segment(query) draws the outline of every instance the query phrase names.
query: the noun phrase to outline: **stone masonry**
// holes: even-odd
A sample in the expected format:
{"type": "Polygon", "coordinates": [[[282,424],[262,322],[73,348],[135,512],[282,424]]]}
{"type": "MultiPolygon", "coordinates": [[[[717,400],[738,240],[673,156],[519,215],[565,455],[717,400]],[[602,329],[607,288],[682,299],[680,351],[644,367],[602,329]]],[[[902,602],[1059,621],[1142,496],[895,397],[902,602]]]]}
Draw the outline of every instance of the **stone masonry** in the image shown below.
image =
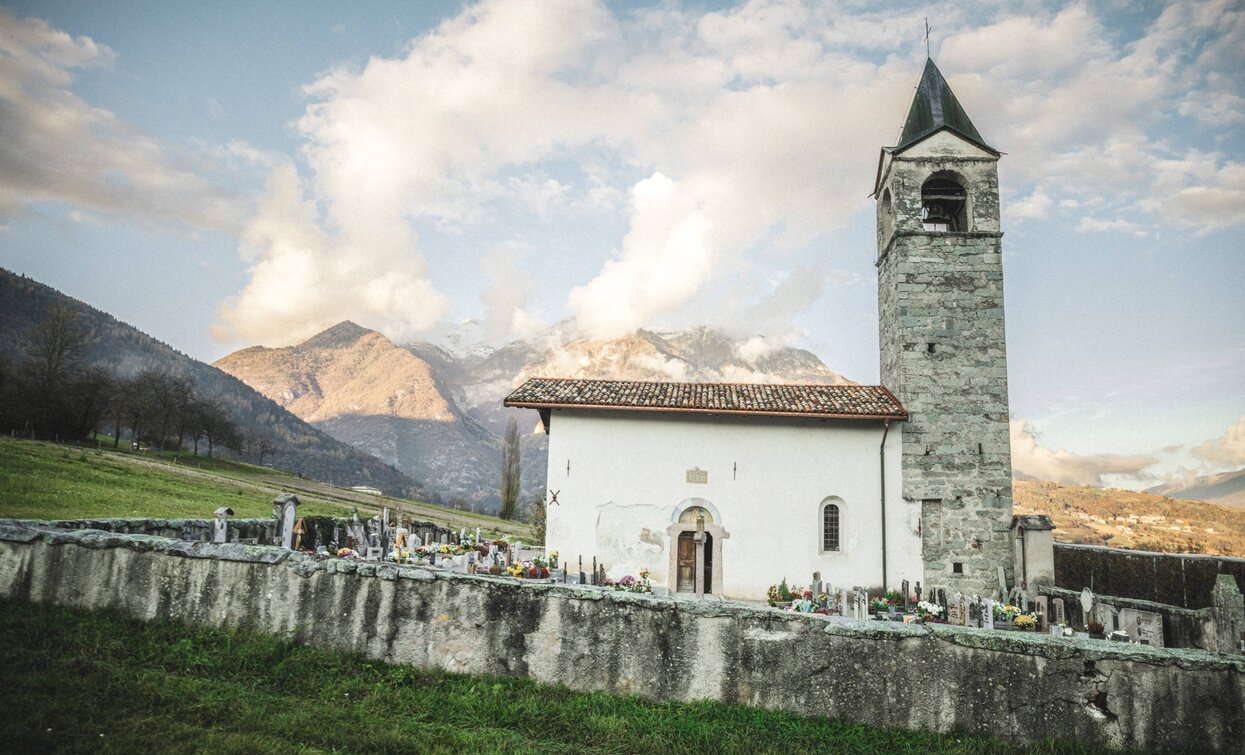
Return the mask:
{"type": "Polygon", "coordinates": [[[909,729],[969,732],[1004,737],[1015,746],[1048,738],[1113,747],[1210,751],[1239,750],[1245,734],[1245,660],[1193,650],[1157,648],[1027,633],[830,618],[714,601],[704,602],[438,571],[417,567],[323,558],[270,546],[186,542],[144,535],[64,530],[27,523],[0,524],[0,598],[119,611],[135,617],[257,630],[326,648],[356,652],[391,663],[471,674],[514,676],[566,687],[684,702],[708,699],[909,729]]]}
{"type": "Polygon", "coordinates": [[[912,416],[903,427],[903,498],[922,505],[922,539],[926,584],[985,594],[998,590],[998,566],[1013,578],[1008,529],[1012,513],[1007,376],[996,154],[976,149],[957,149],[961,154],[940,154],[936,146],[916,145],[885,160],[879,183],[879,240],[878,267],[881,382],[895,394],[912,416]],[[935,174],[955,179],[967,190],[968,231],[940,232],[922,230],[921,185],[935,174]]]}

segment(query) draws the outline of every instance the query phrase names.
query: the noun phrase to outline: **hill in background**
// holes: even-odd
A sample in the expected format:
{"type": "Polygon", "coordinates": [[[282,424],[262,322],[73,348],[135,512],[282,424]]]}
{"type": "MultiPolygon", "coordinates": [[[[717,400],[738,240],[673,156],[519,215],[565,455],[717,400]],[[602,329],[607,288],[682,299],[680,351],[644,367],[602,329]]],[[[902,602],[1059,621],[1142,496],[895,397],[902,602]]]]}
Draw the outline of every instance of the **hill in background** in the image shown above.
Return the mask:
{"type": "Polygon", "coordinates": [[[1014,480],[1013,485],[1013,505],[1016,514],[1041,513],[1050,514],[1055,524],[1054,538],[1057,542],[1090,544],[1132,549],[1178,553],[1193,553],[1245,557],[1245,510],[1217,504],[1172,498],[1125,490],[1070,486],[1049,482],[1014,480]]]}
{"type": "Polygon", "coordinates": [[[1245,469],[1200,477],[1189,481],[1150,488],[1146,492],[1155,495],[1173,497],[1224,504],[1245,509],[1245,469]]]}
{"type": "Polygon", "coordinates": [[[160,369],[192,379],[196,392],[206,398],[217,399],[223,404],[232,422],[255,437],[270,440],[276,450],[264,459],[274,465],[314,479],[345,485],[369,485],[397,495],[418,498],[423,491],[413,479],[393,467],[313,427],[232,376],[188,356],[101,311],[34,280],[0,269],[0,357],[16,364],[23,356],[22,345],[25,334],[60,304],[78,314],[86,337],[86,363],[127,379],[146,369],[160,369]]]}

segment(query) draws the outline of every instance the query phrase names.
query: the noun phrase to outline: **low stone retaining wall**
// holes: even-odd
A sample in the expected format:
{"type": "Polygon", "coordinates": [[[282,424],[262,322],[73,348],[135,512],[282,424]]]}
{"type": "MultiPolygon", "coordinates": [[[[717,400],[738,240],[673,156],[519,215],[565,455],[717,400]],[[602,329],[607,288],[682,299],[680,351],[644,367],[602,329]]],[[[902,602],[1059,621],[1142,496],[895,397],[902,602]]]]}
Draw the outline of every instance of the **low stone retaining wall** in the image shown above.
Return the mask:
{"type": "MultiPolygon", "coordinates": [[[[213,519],[107,518],[103,519],[59,520],[44,521],[0,519],[0,526],[38,526],[69,530],[98,530],[111,533],[147,535],[191,542],[212,542],[215,523],[213,519]]],[[[352,520],[344,517],[309,516],[303,518],[306,530],[301,542],[303,548],[313,550],[319,545],[345,544],[352,520]]],[[[280,545],[279,522],[273,518],[232,518],[228,519],[228,538],[230,542],[245,540],[264,545],[280,545]]],[[[424,521],[409,521],[404,524],[411,533],[417,535],[425,542],[439,541],[443,535],[451,542],[457,542],[457,533],[441,525],[424,521]]]]}
{"type": "MultiPolygon", "coordinates": [[[[1095,595],[1095,601],[1109,605],[1117,609],[1131,609],[1159,614],[1163,622],[1164,640],[1168,647],[1183,648],[1198,648],[1214,652],[1217,648],[1212,610],[1208,608],[1193,610],[1148,601],[1105,595],[1095,595]]],[[[1079,630],[1085,627],[1088,622],[1080,603],[1080,592],[1056,587],[1041,586],[1039,592],[1052,598],[1064,599],[1067,624],[1079,630]]]]}
{"type": "Polygon", "coordinates": [[[318,558],[273,547],[179,541],[150,536],[0,524],[0,595],[91,609],[113,608],[143,619],[168,619],[278,633],[325,648],[357,651],[384,661],[465,673],[522,676],[579,690],[600,690],[682,702],[707,698],[888,726],[944,731],[959,729],[1027,742],[1052,737],[1126,747],[1239,751],[1245,738],[1245,660],[1190,650],[1171,650],[1017,633],[800,616],[766,608],[692,601],[443,572],[416,567],[318,558]]]}

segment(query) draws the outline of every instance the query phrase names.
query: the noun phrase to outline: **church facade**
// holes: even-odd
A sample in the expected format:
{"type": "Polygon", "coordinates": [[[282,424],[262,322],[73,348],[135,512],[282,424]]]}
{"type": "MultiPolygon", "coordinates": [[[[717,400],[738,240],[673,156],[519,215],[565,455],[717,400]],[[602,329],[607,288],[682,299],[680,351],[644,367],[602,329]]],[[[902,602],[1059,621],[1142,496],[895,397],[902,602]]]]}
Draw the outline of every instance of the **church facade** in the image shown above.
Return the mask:
{"type": "Polygon", "coordinates": [[[549,437],[547,544],[576,570],[578,557],[597,559],[614,578],[647,570],[656,589],[762,601],[767,587],[783,579],[806,585],[814,573],[837,587],[897,588],[904,581],[987,595],[1012,579],[1011,478],[997,166],[1000,153],[985,143],[931,59],[922,75],[897,146],[882,149],[875,181],[881,386],[773,386],[532,379],[517,389],[504,403],[538,410],[549,437]]]}

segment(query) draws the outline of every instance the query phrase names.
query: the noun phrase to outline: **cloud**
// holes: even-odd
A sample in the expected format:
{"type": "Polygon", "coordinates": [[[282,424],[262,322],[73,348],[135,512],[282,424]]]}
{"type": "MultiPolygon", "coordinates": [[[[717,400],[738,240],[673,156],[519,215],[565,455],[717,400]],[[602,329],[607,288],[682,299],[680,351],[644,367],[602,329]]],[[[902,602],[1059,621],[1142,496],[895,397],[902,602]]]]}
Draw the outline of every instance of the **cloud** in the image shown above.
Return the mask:
{"type": "MultiPolygon", "coordinates": [[[[718,303],[722,279],[766,268],[789,271],[789,253],[826,237],[872,205],[867,197],[880,146],[895,138],[920,66],[890,51],[913,22],[909,9],[845,12],[835,6],[788,0],[755,0],[717,11],[668,3],[614,10],[597,0],[483,0],[412,40],[400,54],[332,70],[306,88],[307,108],[296,125],[307,170],[303,196],[320,210],[311,219],[326,250],[306,258],[319,269],[290,277],[281,294],[322,317],[317,290],[296,288],[332,275],[387,271],[427,301],[385,321],[412,333],[443,307],[424,270],[424,255],[413,228],[455,232],[514,215],[533,216],[551,225],[583,212],[625,223],[622,238],[590,239],[584,254],[609,255],[565,299],[577,332],[593,338],[615,337],[710,303],[729,321],[754,307],[780,326],[819,294],[816,276],[791,276],[789,298],[718,303]]],[[[1103,11],[1083,3],[1055,11],[950,3],[935,8],[946,34],[938,61],[987,139],[1009,154],[1002,164],[1008,212],[1018,218],[1043,218],[1058,206],[1082,232],[1151,234],[1161,222],[1201,232],[1245,224],[1245,181],[1239,161],[1171,141],[1164,118],[1194,119],[1212,129],[1237,124],[1241,80],[1238,39],[1245,33],[1245,13],[1230,2],[1190,1],[1167,7],[1139,38],[1123,42],[1103,11]]],[[[282,340],[264,307],[234,307],[232,330],[282,340]]],[[[293,246],[305,229],[290,228],[291,240],[272,237],[259,258],[293,246]]],[[[355,302],[353,308],[379,314],[373,301],[355,302]]],[[[253,279],[238,300],[255,299],[253,279]]]]}
{"type": "Polygon", "coordinates": [[[1063,449],[1053,450],[1040,445],[1036,436],[1024,419],[1010,419],[1011,455],[1014,476],[1024,479],[1032,479],[1056,482],[1071,485],[1104,486],[1104,475],[1135,475],[1158,461],[1157,457],[1146,455],[1098,454],[1080,455],[1063,449]]]}
{"type": "Polygon", "coordinates": [[[243,235],[244,250],[252,262],[250,282],[239,295],[225,302],[219,310],[220,322],[212,332],[221,341],[239,338],[271,345],[296,343],[347,318],[397,339],[406,339],[433,325],[449,309],[446,300],[428,283],[421,260],[412,252],[413,240],[409,227],[400,222],[333,233],[324,230],[316,203],[307,198],[294,166],[286,164],[273,171],[257,214],[248,224],[243,235]]]}
{"type": "Polygon", "coordinates": [[[511,339],[528,339],[546,330],[546,324],[529,309],[529,303],[537,289],[534,280],[520,269],[517,261],[532,250],[525,245],[515,242],[495,246],[483,256],[481,267],[489,283],[480,296],[487,310],[484,325],[485,337],[495,342],[511,339]]]}
{"type": "Polygon", "coordinates": [[[1218,438],[1209,440],[1193,449],[1192,453],[1196,456],[1217,466],[1235,468],[1245,464],[1245,416],[1242,416],[1227,428],[1223,435],[1218,438]]]}
{"type": "Polygon", "coordinates": [[[1043,217],[1049,204],[1095,207],[1095,216],[1083,218],[1077,227],[1083,232],[1147,235],[1172,224],[1200,232],[1245,225],[1245,189],[1239,178],[1239,164],[1225,155],[1171,141],[1167,114],[1175,111],[1204,125],[1226,130],[1245,116],[1239,92],[1245,89],[1245,74],[1238,51],[1245,45],[1245,8],[1226,0],[1194,0],[1169,4],[1139,39],[1127,44],[1115,43],[1105,20],[1083,5],[1074,5],[1052,14],[1007,15],[950,37],[941,45],[940,66],[955,73],[953,86],[975,114],[974,100],[989,97],[993,108],[989,133],[1009,155],[1000,165],[1005,185],[1017,192],[1029,192],[1030,200],[1013,201],[1009,206],[1015,217],[1043,217]]]}
{"type": "Polygon", "coordinates": [[[38,19],[17,20],[8,10],[0,10],[0,218],[19,215],[33,202],[55,201],[91,211],[128,217],[147,223],[173,223],[193,228],[237,232],[249,207],[242,197],[204,178],[196,155],[182,154],[104,109],[95,108],[69,91],[76,71],[110,66],[116,56],[111,49],[87,37],[72,37],[38,19]]]}

